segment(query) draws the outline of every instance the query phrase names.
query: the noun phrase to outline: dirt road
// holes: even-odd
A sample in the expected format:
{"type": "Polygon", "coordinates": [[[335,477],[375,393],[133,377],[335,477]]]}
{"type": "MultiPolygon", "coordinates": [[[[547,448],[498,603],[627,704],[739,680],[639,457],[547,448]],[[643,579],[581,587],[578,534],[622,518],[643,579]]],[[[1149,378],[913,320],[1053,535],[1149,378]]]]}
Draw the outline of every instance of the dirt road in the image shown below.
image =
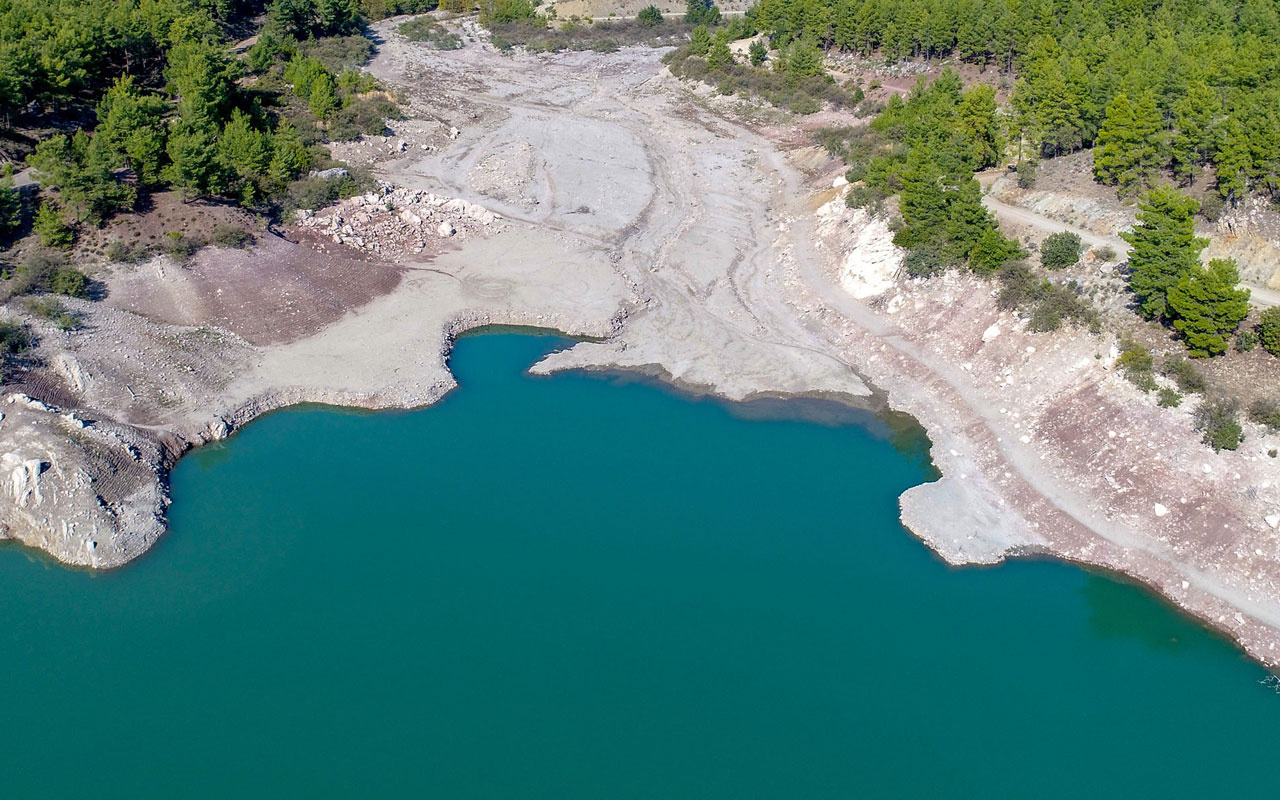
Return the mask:
{"type": "MultiPolygon", "coordinates": [[[[982,202],[1002,223],[1027,226],[1048,234],[1060,232],[1071,232],[1079,236],[1084,244],[1093,248],[1108,247],[1115,251],[1118,260],[1125,260],[1130,245],[1118,236],[1102,236],[1083,228],[1050,218],[1031,210],[1006,203],[988,194],[983,196],[982,202]]],[[[1251,293],[1250,300],[1253,305],[1263,308],[1280,305],[1280,291],[1258,286],[1242,284],[1242,288],[1248,288],[1251,293]]]]}

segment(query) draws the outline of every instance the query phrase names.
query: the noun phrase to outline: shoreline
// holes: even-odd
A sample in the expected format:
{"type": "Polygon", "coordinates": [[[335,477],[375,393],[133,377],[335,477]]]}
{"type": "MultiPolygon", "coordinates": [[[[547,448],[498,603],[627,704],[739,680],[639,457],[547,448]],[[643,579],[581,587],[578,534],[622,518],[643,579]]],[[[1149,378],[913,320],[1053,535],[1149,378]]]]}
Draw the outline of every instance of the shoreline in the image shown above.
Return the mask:
{"type": "MultiPolygon", "coordinates": [[[[1073,331],[1031,335],[1016,317],[993,308],[990,285],[955,274],[920,283],[892,276],[883,293],[860,299],[846,289],[847,269],[885,270],[886,231],[843,207],[830,188],[834,166],[793,143],[788,129],[752,129],[714,110],[715,98],[670,78],[650,50],[500,56],[481,41],[455,51],[416,50],[386,26],[371,73],[408,93],[415,119],[403,129],[422,138],[374,162],[398,193],[439,192],[495,214],[502,223],[452,238],[431,253],[395,263],[404,277],[384,295],[348,308],[332,323],[260,346],[218,328],[166,325],[108,305],[83,309],[95,329],[72,341],[50,337],[41,354],[58,369],[50,385],[76,400],[68,412],[9,402],[0,426],[0,446],[25,472],[3,532],[64,561],[109,569],[144,553],[163,533],[169,471],[187,449],[225,437],[264,413],[307,402],[367,410],[422,408],[455,388],[447,357],[458,336],[493,325],[534,326],[580,340],[532,366],[534,375],[574,369],[619,371],[727,402],[813,397],[907,415],[924,430],[939,479],[904,491],[898,503],[903,526],[950,564],[990,564],[1025,555],[1089,565],[1142,583],[1270,668],[1280,666],[1280,560],[1259,512],[1280,495],[1251,449],[1230,455],[1202,453],[1186,415],[1160,415],[1109,369],[1108,340],[1073,331]],[[476,74],[454,94],[441,101],[440,87],[476,74]],[[430,88],[415,81],[428,68],[440,77],[430,88]],[[593,151],[610,152],[607,164],[583,156],[593,151]]],[[[318,251],[338,259],[343,252],[317,239],[315,245],[273,243],[291,280],[318,251]]],[[[157,270],[157,291],[190,291],[177,276],[157,270]]]]}

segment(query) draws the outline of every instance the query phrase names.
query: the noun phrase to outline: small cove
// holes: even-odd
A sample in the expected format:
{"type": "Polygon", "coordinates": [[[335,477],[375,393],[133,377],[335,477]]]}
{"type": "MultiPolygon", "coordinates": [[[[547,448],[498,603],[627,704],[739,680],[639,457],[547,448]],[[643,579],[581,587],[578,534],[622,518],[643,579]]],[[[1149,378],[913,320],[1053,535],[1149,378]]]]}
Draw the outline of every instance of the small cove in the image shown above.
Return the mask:
{"type": "Polygon", "coordinates": [[[744,408],[686,398],[648,383],[583,373],[531,378],[523,370],[564,339],[506,332],[461,339],[452,361],[461,388],[428,410],[371,414],[310,406],[271,414],[224,443],[188,455],[173,473],[172,530],[151,554],[119,571],[97,574],[62,569],[12,547],[0,552],[0,653],[5,667],[0,716],[9,735],[0,780],[5,797],[433,796],[438,797],[1274,797],[1273,742],[1280,740],[1280,701],[1262,668],[1139,588],[1057,562],[1016,562],[989,569],[949,569],[899,526],[896,495],[933,475],[921,442],[900,427],[781,402],[744,408]]]}

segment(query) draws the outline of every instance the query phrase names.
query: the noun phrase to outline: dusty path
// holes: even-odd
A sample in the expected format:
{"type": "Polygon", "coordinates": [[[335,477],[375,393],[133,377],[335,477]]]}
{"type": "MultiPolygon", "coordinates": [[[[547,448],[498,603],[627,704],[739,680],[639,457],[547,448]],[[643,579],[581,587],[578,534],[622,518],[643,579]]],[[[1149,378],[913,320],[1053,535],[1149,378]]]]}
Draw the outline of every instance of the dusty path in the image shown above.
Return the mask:
{"type": "Polygon", "coordinates": [[[1052,219],[1033,211],[1008,204],[988,194],[982,197],[983,205],[993,212],[999,221],[1029,226],[1047,234],[1062,232],[1074,233],[1079,236],[1084,244],[1090,247],[1109,247],[1115,250],[1118,259],[1123,260],[1128,253],[1129,244],[1117,236],[1101,236],[1083,228],[1052,219]]]}
{"type": "MultiPolygon", "coordinates": [[[[1108,247],[1115,251],[1117,259],[1122,261],[1128,256],[1129,244],[1118,236],[1103,236],[1081,227],[1048,217],[1035,211],[1006,203],[987,193],[982,199],[983,205],[991,211],[1001,223],[1026,226],[1046,234],[1069,232],[1078,235],[1086,246],[1096,248],[1108,247]]],[[[1250,300],[1253,305],[1263,308],[1280,305],[1280,291],[1258,286],[1241,284],[1251,291],[1250,300]]]]}

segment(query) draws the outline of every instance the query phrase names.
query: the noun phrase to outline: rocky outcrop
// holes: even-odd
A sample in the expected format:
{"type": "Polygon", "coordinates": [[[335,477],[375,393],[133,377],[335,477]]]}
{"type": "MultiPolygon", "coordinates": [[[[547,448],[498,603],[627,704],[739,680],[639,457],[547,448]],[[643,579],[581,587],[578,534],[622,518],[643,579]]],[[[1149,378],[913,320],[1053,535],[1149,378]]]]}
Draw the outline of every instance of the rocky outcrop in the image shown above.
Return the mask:
{"type": "Polygon", "coordinates": [[[381,181],[377,191],[350,198],[316,213],[298,211],[298,224],[327,236],[335,243],[360,249],[379,256],[390,258],[423,253],[432,239],[486,235],[496,231],[500,217],[482,206],[457,198],[448,198],[428,192],[399,188],[381,181]]]}
{"type": "Polygon", "coordinates": [[[84,420],[21,394],[8,395],[0,421],[0,474],[5,502],[0,503],[0,538],[12,539],[46,551],[64,563],[99,568],[119,566],[141,554],[161,535],[167,496],[162,478],[168,453],[156,442],[130,426],[84,420]]]}

